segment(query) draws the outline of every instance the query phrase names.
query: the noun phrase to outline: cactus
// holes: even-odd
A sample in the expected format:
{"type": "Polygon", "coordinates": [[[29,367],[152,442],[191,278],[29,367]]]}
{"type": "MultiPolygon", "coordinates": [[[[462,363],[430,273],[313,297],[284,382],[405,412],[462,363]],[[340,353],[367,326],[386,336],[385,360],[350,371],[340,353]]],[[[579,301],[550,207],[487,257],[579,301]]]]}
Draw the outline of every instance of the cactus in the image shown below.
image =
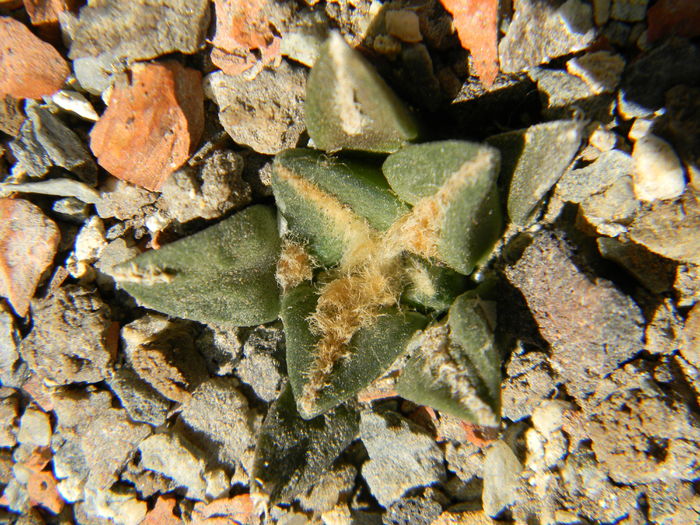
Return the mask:
{"type": "Polygon", "coordinates": [[[510,220],[527,224],[537,205],[570,161],[580,141],[580,124],[574,120],[547,124],[492,138],[489,145],[457,140],[408,145],[418,134],[411,114],[363,58],[334,34],[326,43],[308,81],[306,107],[307,128],[316,149],[290,149],[275,156],[271,182],[278,210],[288,226],[281,240],[273,208],[255,205],[201,232],[116,267],[115,277],[141,304],[169,314],[207,322],[253,325],[281,317],[286,335],[289,385],[267,414],[257,447],[253,478],[258,491],[271,502],[290,500],[321,474],[356,434],[357,422],[351,399],[403,356],[408,356],[396,389],[404,397],[480,424],[498,427],[500,419],[500,356],[493,334],[496,318],[489,286],[475,284],[468,276],[491,257],[503,227],[496,179],[505,184],[510,220]],[[553,134],[561,134],[561,152],[541,143],[553,134]],[[545,153],[558,159],[550,169],[541,170],[545,153]],[[389,154],[384,159],[342,149],[389,154]]]}

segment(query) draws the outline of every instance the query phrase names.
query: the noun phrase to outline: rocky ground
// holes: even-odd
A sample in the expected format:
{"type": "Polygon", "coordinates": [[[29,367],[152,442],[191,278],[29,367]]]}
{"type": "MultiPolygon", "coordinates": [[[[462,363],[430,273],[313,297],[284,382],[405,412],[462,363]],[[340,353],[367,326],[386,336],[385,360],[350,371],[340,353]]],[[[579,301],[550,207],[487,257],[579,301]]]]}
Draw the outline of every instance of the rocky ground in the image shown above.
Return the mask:
{"type": "Polygon", "coordinates": [[[420,0],[242,0],[137,0],[0,0],[0,296],[0,504],[0,522],[23,524],[325,523],[412,524],[562,523],[687,524],[700,522],[700,109],[700,5],[694,0],[572,0],[562,1],[420,0]],[[303,108],[307,75],[330,28],[361,50],[417,115],[428,139],[455,138],[500,143],[495,134],[520,129],[524,163],[539,167],[537,177],[523,183],[505,235],[484,269],[499,277],[496,335],[503,355],[500,429],[479,427],[397,397],[386,377],[359,394],[359,431],[348,448],[299,495],[265,510],[251,480],[255,446],[268,410],[286,385],[285,342],[281,321],[245,328],[199,323],[144,309],[115,284],[112,267],[150,248],[156,249],[199,231],[253,203],[272,204],[271,161],[276,152],[308,142],[303,108]]]}

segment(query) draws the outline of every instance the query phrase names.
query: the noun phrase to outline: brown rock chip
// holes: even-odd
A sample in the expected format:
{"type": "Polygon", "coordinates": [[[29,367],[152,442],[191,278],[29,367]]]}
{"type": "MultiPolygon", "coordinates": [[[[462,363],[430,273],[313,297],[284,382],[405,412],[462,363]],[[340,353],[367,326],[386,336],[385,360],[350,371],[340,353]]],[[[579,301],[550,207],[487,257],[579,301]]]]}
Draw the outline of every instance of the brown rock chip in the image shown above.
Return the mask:
{"type": "Polygon", "coordinates": [[[37,27],[41,35],[53,42],[60,42],[59,14],[65,11],[75,11],[81,2],[77,0],[24,0],[24,5],[33,26],[37,27]]]}
{"type": "Polygon", "coordinates": [[[160,63],[136,64],[129,75],[123,75],[116,81],[108,108],[92,130],[90,146],[100,165],[116,177],[151,190],[157,190],[171,173],[184,164],[202,136],[204,124],[203,95],[201,83],[201,74],[195,70],[186,68],[176,61],[168,61],[160,63]]]}
{"type": "Polygon", "coordinates": [[[593,390],[600,379],[643,348],[643,319],[641,311],[632,299],[621,292],[608,280],[593,277],[575,264],[568,244],[549,233],[543,233],[536,237],[517,263],[506,270],[506,276],[523,294],[542,335],[552,346],[551,363],[564,379],[569,393],[578,398],[584,397],[593,390]]]}
{"type": "Polygon", "coordinates": [[[58,246],[60,234],[54,222],[47,218],[37,206],[25,200],[2,198],[0,202],[0,295],[7,297],[17,314],[23,317],[27,314],[30,299],[34,294],[44,271],[52,262],[58,246]]]}
{"type": "Polygon", "coordinates": [[[52,95],[61,88],[70,71],[66,62],[52,46],[36,37],[25,25],[9,17],[0,17],[0,97],[10,95],[16,98],[40,98],[45,95],[52,95]]]}

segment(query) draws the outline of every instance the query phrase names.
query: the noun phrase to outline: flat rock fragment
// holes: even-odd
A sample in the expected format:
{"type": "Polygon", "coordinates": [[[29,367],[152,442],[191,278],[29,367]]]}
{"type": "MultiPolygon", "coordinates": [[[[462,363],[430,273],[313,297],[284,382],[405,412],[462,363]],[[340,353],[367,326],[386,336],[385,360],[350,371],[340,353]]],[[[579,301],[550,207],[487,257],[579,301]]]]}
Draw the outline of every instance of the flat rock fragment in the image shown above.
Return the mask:
{"type": "Polygon", "coordinates": [[[646,13],[649,0],[612,0],[611,13],[610,15],[612,19],[627,22],[638,22],[644,20],[646,13]]]}
{"type": "Polygon", "coordinates": [[[235,370],[237,376],[252,388],[257,396],[264,401],[271,402],[279,395],[284,381],[284,372],[282,364],[282,357],[284,353],[284,333],[280,325],[268,327],[258,327],[251,333],[243,346],[243,355],[235,370]]]}
{"type": "Polygon", "coordinates": [[[518,493],[519,476],[522,470],[522,466],[513,451],[504,441],[498,440],[487,450],[484,460],[483,468],[484,476],[484,487],[482,497],[482,501],[484,512],[491,517],[497,517],[504,510],[516,502],[518,493]]]}
{"type": "Polygon", "coordinates": [[[15,138],[19,134],[21,126],[25,118],[22,101],[9,95],[3,96],[5,97],[0,96],[0,131],[1,131],[15,138]]]}
{"type": "Polygon", "coordinates": [[[46,107],[33,104],[26,106],[25,110],[28,118],[24,122],[17,137],[10,145],[11,149],[18,161],[18,165],[13,168],[13,173],[18,174],[22,173],[34,178],[43,178],[54,167],[62,168],[73,173],[86,183],[92,185],[96,183],[97,167],[92,157],[80,138],[46,107]]]}
{"type": "Polygon", "coordinates": [[[196,433],[198,438],[204,437],[207,443],[206,449],[233,472],[240,460],[243,452],[254,444],[255,439],[251,412],[246,398],[237,387],[237,381],[229,377],[215,377],[204,382],[197,387],[188,401],[183,405],[180,417],[186,425],[196,433]]]}
{"type": "Polygon", "coordinates": [[[40,34],[50,41],[60,43],[59,18],[60,14],[64,12],[77,10],[80,5],[80,0],[24,0],[24,5],[31,22],[38,30],[40,34]]]}
{"type": "Polygon", "coordinates": [[[13,447],[17,444],[17,440],[19,411],[19,400],[17,396],[8,396],[0,400],[0,447],[5,448],[9,448],[13,447]]]}
{"type": "Polygon", "coordinates": [[[151,190],[158,190],[169,175],[185,163],[200,140],[204,127],[203,93],[201,86],[201,74],[195,70],[186,68],[175,60],[163,62],[135,64],[128,75],[123,75],[116,81],[107,109],[93,128],[90,135],[90,147],[98,159],[98,163],[114,176],[151,190]]]}
{"type": "Polygon", "coordinates": [[[304,71],[285,62],[275,70],[262,70],[253,80],[248,80],[241,76],[229,76],[222,72],[215,72],[205,77],[205,87],[208,96],[212,98],[219,107],[219,117],[225,130],[237,144],[248,146],[259,153],[268,154],[275,154],[285,149],[295,147],[305,127],[304,120],[304,105],[306,78],[304,71]]]}
{"type": "Polygon", "coordinates": [[[685,182],[684,171],[679,158],[669,143],[653,134],[649,134],[640,138],[635,142],[632,154],[634,165],[633,175],[635,196],[642,201],[666,200],[675,198],[681,195],[685,189],[685,182]]]}
{"type": "Polygon", "coordinates": [[[594,94],[598,94],[606,92],[614,92],[620,82],[620,78],[625,66],[625,61],[620,55],[614,54],[608,51],[596,51],[572,59],[567,62],[567,71],[571,74],[575,75],[582,79],[590,87],[594,94]]]}
{"type": "Polygon", "coordinates": [[[550,343],[552,350],[551,362],[565,381],[568,392],[576,398],[584,398],[593,391],[600,377],[611,372],[622,362],[627,360],[643,348],[643,319],[641,311],[631,298],[623,294],[609,281],[599,278],[591,278],[574,263],[570,250],[566,243],[549,233],[542,233],[534,238],[517,263],[505,271],[510,282],[522,292],[543,337],[550,343]]]}
{"type": "Polygon", "coordinates": [[[70,71],[66,62],[54,47],[35,36],[24,24],[10,17],[0,17],[0,98],[10,95],[16,98],[31,98],[38,99],[46,95],[52,95],[61,88],[70,71]]]}
{"type": "Polygon", "coordinates": [[[629,235],[632,240],[647,247],[651,251],[668,258],[687,263],[700,264],[700,236],[698,232],[700,228],[700,197],[693,189],[688,189],[679,199],[656,202],[640,211],[635,217],[629,228],[629,235]]]}
{"type": "MultiPolygon", "coordinates": [[[[131,422],[125,410],[113,406],[113,397],[109,391],[62,389],[54,393],[53,398],[59,431],[62,437],[52,443],[54,450],[54,470],[59,479],[73,479],[78,496],[82,500],[82,488],[86,487],[98,490],[105,490],[117,480],[117,475],[134,453],[139,443],[151,433],[151,428],[146,424],[131,422]],[[56,456],[60,458],[58,466],[56,464],[56,456]]],[[[59,482],[59,491],[63,492],[59,482]]]]}
{"type": "Polygon", "coordinates": [[[137,375],[130,367],[122,367],[111,372],[107,380],[110,387],[118,398],[132,421],[147,423],[155,427],[159,426],[165,423],[171,403],[137,375]]]}
{"type": "Polygon", "coordinates": [[[50,443],[52,432],[50,419],[49,415],[42,411],[32,407],[28,407],[23,414],[20,422],[20,426],[17,438],[20,443],[32,445],[40,447],[47,447],[50,443]]]}
{"type": "Polygon", "coordinates": [[[141,454],[141,463],[145,468],[159,473],[174,480],[178,486],[186,488],[188,497],[203,500],[205,495],[206,485],[204,474],[206,465],[203,459],[203,452],[177,433],[151,435],[139,444],[139,450],[141,454]]]}
{"type": "Polygon", "coordinates": [[[73,59],[84,57],[101,57],[114,64],[150,59],[174,52],[189,54],[196,53],[204,41],[210,20],[210,8],[208,0],[139,0],[124,2],[117,0],[97,0],[81,9],[77,26],[74,31],[73,40],[69,57],[73,59]]]}
{"type": "Polygon", "coordinates": [[[514,131],[490,137],[488,142],[502,152],[500,182],[508,185],[507,208],[510,219],[517,224],[524,225],[531,221],[533,212],[538,204],[564,173],[578,150],[582,136],[582,125],[574,120],[562,120],[535,125],[523,130],[514,131]]]}
{"type": "Polygon", "coordinates": [[[24,382],[26,366],[19,358],[19,348],[21,340],[21,335],[13,315],[9,306],[2,304],[0,307],[0,381],[3,386],[17,388],[24,382]]]}
{"type": "Polygon", "coordinates": [[[20,349],[22,357],[33,371],[50,383],[62,385],[79,382],[95,383],[105,379],[109,365],[113,358],[108,338],[112,323],[109,318],[110,311],[97,294],[75,285],[69,285],[55,291],[50,297],[36,301],[32,307],[33,329],[22,342],[20,349]]]}
{"type": "Polygon", "coordinates": [[[428,486],[443,481],[446,476],[443,455],[434,440],[425,430],[395,413],[387,412],[379,414],[364,411],[361,416],[360,435],[363,443],[367,449],[370,459],[363,465],[362,474],[368,484],[373,495],[382,506],[388,507],[411,489],[428,486]],[[401,446],[395,447],[398,442],[401,446]]]}
{"type": "Polygon", "coordinates": [[[611,150],[602,153],[597,159],[585,167],[567,170],[557,183],[555,190],[555,196],[566,202],[583,203],[591,196],[601,193],[622,177],[632,173],[633,163],[630,155],[619,150],[611,150]]]}
{"type": "Polygon", "coordinates": [[[602,256],[619,264],[623,267],[651,292],[659,294],[670,291],[673,287],[677,264],[648,250],[643,246],[633,242],[626,242],[619,239],[604,237],[599,237],[597,241],[598,249],[602,256]]]}
{"type": "Polygon", "coordinates": [[[584,49],[591,43],[596,34],[592,21],[592,11],[590,6],[578,0],[568,0],[564,2],[540,2],[533,0],[518,0],[515,4],[515,14],[506,34],[499,43],[499,52],[501,68],[505,73],[516,73],[548,62],[554,58],[584,49]]]}
{"type": "Polygon", "coordinates": [[[17,314],[22,317],[26,316],[29,309],[30,301],[41,279],[43,273],[53,261],[59,243],[60,235],[57,225],[42,213],[40,208],[28,201],[20,199],[0,198],[0,294],[8,299],[17,314]]]}

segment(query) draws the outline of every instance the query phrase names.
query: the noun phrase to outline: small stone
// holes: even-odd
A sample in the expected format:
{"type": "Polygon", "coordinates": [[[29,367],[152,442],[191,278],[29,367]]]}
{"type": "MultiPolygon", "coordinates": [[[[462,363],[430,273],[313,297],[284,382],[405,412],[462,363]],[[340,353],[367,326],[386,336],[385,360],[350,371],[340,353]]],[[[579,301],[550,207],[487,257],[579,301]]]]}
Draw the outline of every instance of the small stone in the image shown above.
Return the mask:
{"type": "Polygon", "coordinates": [[[238,389],[235,379],[227,377],[214,377],[200,384],[193,392],[189,400],[183,405],[180,416],[187,427],[193,430],[197,439],[201,440],[204,448],[232,471],[236,468],[243,452],[254,445],[255,440],[254,429],[251,423],[251,414],[246,397],[238,389]]]}
{"type": "Polygon", "coordinates": [[[50,297],[35,302],[32,307],[33,321],[33,329],[22,342],[20,349],[23,358],[34,372],[50,383],[62,385],[77,382],[96,383],[106,378],[108,366],[112,359],[111,350],[108,345],[107,334],[110,328],[109,309],[96,294],[74,285],[57,289],[50,297]]]}
{"type": "Polygon", "coordinates": [[[402,525],[406,524],[427,525],[431,525],[436,518],[442,513],[442,506],[437,502],[431,499],[423,497],[412,497],[408,498],[401,498],[390,505],[383,516],[382,523],[386,525],[402,525]]]}
{"type": "Polygon", "coordinates": [[[98,491],[104,491],[117,481],[118,474],[133,455],[138,444],[151,433],[151,428],[147,425],[130,421],[125,410],[114,406],[115,401],[109,391],[62,389],[57,389],[53,395],[57,420],[57,433],[61,435],[52,441],[54,452],[54,471],[58,479],[67,478],[66,486],[62,480],[59,484],[59,491],[62,495],[71,494],[82,500],[82,488],[86,487],[98,491]]]}
{"type": "Polygon", "coordinates": [[[49,415],[35,408],[30,407],[25,410],[20,422],[20,429],[17,438],[20,443],[44,447],[49,446],[52,433],[49,415]]]}
{"type": "Polygon", "coordinates": [[[677,299],[678,306],[682,308],[691,306],[700,300],[700,266],[691,264],[679,264],[676,270],[676,275],[674,283],[674,288],[677,299]]]}
{"type": "Polygon", "coordinates": [[[503,441],[499,440],[489,447],[485,456],[483,469],[484,475],[484,486],[482,498],[483,509],[486,514],[494,518],[498,517],[503,511],[514,504],[517,500],[517,493],[522,466],[510,447],[503,441]]]}
{"type": "MultiPolygon", "coordinates": [[[[682,339],[683,321],[677,312],[671,299],[665,299],[647,311],[646,316],[648,320],[645,331],[645,350],[651,354],[658,354],[663,355],[668,354],[679,347],[682,339]]],[[[667,376],[671,373],[661,372],[662,361],[659,365],[655,371],[657,381],[660,381],[659,377],[663,376],[667,376]]]]}
{"type": "Polygon", "coordinates": [[[654,135],[649,134],[636,141],[631,155],[634,162],[633,178],[635,195],[642,201],[648,201],[672,199],[681,195],[685,188],[684,172],[678,157],[669,143],[654,135]]]}
{"type": "Polygon", "coordinates": [[[100,198],[96,204],[96,209],[99,216],[105,219],[113,217],[121,221],[131,220],[143,217],[146,208],[157,200],[157,194],[129,183],[113,177],[108,177],[104,184],[100,188],[100,198]]]}
{"type": "Polygon", "coordinates": [[[638,22],[645,19],[648,4],[650,0],[612,0],[611,18],[625,22],[638,22]]]}
{"type": "Polygon", "coordinates": [[[91,103],[79,92],[71,90],[60,90],[51,97],[51,100],[55,105],[64,110],[74,114],[88,121],[97,121],[99,117],[91,103]]]}
{"type": "Polygon", "coordinates": [[[534,428],[546,437],[561,429],[565,422],[565,413],[575,407],[570,403],[559,400],[548,400],[543,402],[532,412],[532,421],[534,428]]]}
{"type": "Polygon", "coordinates": [[[610,151],[616,147],[619,141],[618,135],[614,132],[607,129],[597,124],[594,130],[589,137],[589,144],[597,149],[601,152],[605,152],[610,151]]]}
{"type": "Polygon", "coordinates": [[[355,478],[357,474],[357,470],[353,465],[340,463],[324,474],[311,488],[297,498],[302,509],[312,512],[321,513],[329,511],[333,509],[343,496],[347,496],[351,493],[355,485],[355,478]]]}
{"type": "Polygon", "coordinates": [[[33,505],[40,505],[49,510],[55,514],[59,514],[65,505],[65,502],[58,493],[56,479],[50,471],[43,471],[41,472],[34,472],[30,477],[27,484],[27,492],[33,505]]]}
{"type": "Polygon", "coordinates": [[[190,397],[190,391],[208,377],[205,363],[195,349],[190,323],[168,319],[164,316],[154,314],[145,316],[124,326],[121,333],[127,361],[135,372],[165,398],[178,402],[184,402],[190,397]]]}
{"type": "Polygon", "coordinates": [[[108,384],[120,401],[132,421],[147,423],[152,426],[157,427],[165,423],[171,403],[162,396],[146,382],[140,379],[134,371],[127,367],[122,367],[111,372],[107,380],[108,384]]]}
{"type": "Polygon", "coordinates": [[[19,359],[19,347],[21,339],[21,335],[16,325],[9,306],[2,304],[0,307],[0,383],[5,386],[12,387],[19,387],[23,383],[25,367],[19,359]]]}
{"type": "Polygon", "coordinates": [[[154,508],[147,513],[145,518],[141,525],[181,525],[181,519],[175,516],[174,511],[177,501],[175,497],[167,495],[157,497],[154,508]]]}
{"type": "Polygon", "coordinates": [[[634,194],[632,177],[628,175],[622,175],[609,186],[600,192],[592,195],[582,202],[579,209],[581,218],[595,229],[599,234],[614,237],[626,232],[629,224],[640,207],[640,203],[636,198],[634,194]]]}
{"type": "Polygon", "coordinates": [[[606,24],[610,18],[611,0],[593,0],[593,12],[595,24],[600,27],[606,24]]]}
{"type": "Polygon", "coordinates": [[[519,0],[515,5],[515,14],[506,34],[499,43],[499,51],[501,70],[507,73],[516,73],[548,62],[553,58],[569,54],[586,48],[594,40],[596,32],[592,24],[592,8],[579,0],[568,0],[558,7],[553,6],[552,4],[530,0],[519,0]]]}
{"type": "Polygon", "coordinates": [[[76,238],[74,250],[66,263],[78,265],[80,264],[87,265],[93,263],[99,258],[107,243],[105,236],[104,224],[101,218],[97,216],[93,216],[88,219],[79,232],[76,238]]]}
{"type": "Polygon", "coordinates": [[[139,450],[141,454],[141,463],[145,468],[159,473],[174,480],[178,486],[187,489],[187,496],[194,499],[203,500],[205,496],[206,486],[204,478],[205,463],[203,459],[203,452],[190,443],[177,433],[151,435],[139,444],[139,450]]]}
{"type": "Polygon", "coordinates": [[[700,264],[700,238],[697,234],[700,228],[700,198],[695,191],[688,190],[678,200],[654,202],[652,206],[645,208],[638,213],[629,227],[629,235],[632,240],[647,247],[651,251],[674,260],[696,264],[700,264]]]}
{"type": "Polygon", "coordinates": [[[54,167],[63,168],[77,175],[80,179],[89,184],[94,185],[97,177],[97,168],[92,157],[77,134],[66,126],[63,122],[46,107],[35,104],[26,104],[25,109],[28,117],[22,126],[20,134],[10,146],[18,161],[12,170],[15,175],[24,174],[36,178],[43,178],[54,167]]]}
{"type": "Polygon", "coordinates": [[[0,95],[0,131],[4,132],[12,137],[16,137],[19,133],[25,117],[21,100],[8,95],[1,97],[0,95]]]}
{"type": "Polygon", "coordinates": [[[6,448],[14,447],[17,443],[17,437],[18,429],[17,420],[19,416],[19,402],[17,396],[8,396],[0,400],[0,447],[6,448]]]}
{"type": "Polygon", "coordinates": [[[233,497],[216,499],[209,503],[196,503],[193,509],[193,517],[197,523],[217,525],[217,519],[224,516],[227,522],[240,523],[251,523],[256,522],[257,514],[253,500],[249,494],[240,494],[233,497]]]}
{"type": "Polygon", "coordinates": [[[690,311],[687,316],[683,330],[680,352],[684,359],[697,368],[700,368],[700,303],[697,303],[690,311]]]}
{"type": "Polygon", "coordinates": [[[388,34],[397,38],[402,42],[415,43],[422,41],[423,38],[419,26],[419,16],[412,10],[402,9],[404,10],[387,10],[384,14],[384,18],[386,29],[388,34]]]}
{"type": "Polygon", "coordinates": [[[26,316],[29,308],[29,303],[40,281],[42,275],[52,262],[58,246],[60,234],[56,225],[42,213],[40,208],[26,200],[5,198],[0,198],[0,269],[0,295],[7,297],[17,314],[22,317],[26,316]]]}
{"type": "Polygon", "coordinates": [[[592,280],[582,268],[583,262],[574,263],[571,254],[571,248],[563,241],[548,233],[542,233],[526,248],[518,263],[506,270],[506,275],[510,282],[522,292],[542,335],[552,345],[552,356],[549,360],[565,380],[567,391],[576,398],[584,397],[594,389],[601,377],[615,370],[620,363],[629,359],[643,348],[643,328],[644,322],[641,311],[631,298],[619,291],[611,282],[598,277],[592,280]]]}
{"type": "Polygon", "coordinates": [[[618,108],[623,118],[646,117],[664,106],[666,92],[671,88],[680,84],[694,85],[700,83],[700,49],[695,45],[684,39],[670,38],[650,51],[641,55],[637,60],[629,64],[625,70],[618,95],[618,108]]]}
{"type": "Polygon", "coordinates": [[[237,376],[252,388],[258,397],[264,401],[270,402],[278,396],[281,390],[284,380],[282,364],[282,359],[284,344],[284,333],[280,324],[273,327],[258,327],[248,337],[244,345],[242,358],[235,368],[237,376]]]}
{"type": "Polygon", "coordinates": [[[206,361],[210,374],[220,376],[229,375],[233,373],[235,365],[238,361],[243,350],[242,335],[241,330],[237,328],[220,327],[215,325],[207,325],[199,336],[196,341],[196,345],[206,361]]]}
{"type": "Polygon", "coordinates": [[[129,75],[121,75],[116,82],[110,98],[108,107],[90,133],[90,147],[98,159],[98,163],[114,176],[151,190],[158,190],[169,175],[186,162],[201,138],[204,126],[203,93],[201,87],[201,74],[196,70],[183,67],[179,62],[171,60],[157,63],[141,63],[133,66],[129,75]]]}
{"type": "Polygon", "coordinates": [[[542,352],[529,352],[522,354],[514,354],[507,365],[505,378],[501,389],[502,415],[514,422],[518,421],[531,415],[537,406],[556,392],[557,378],[549,366],[546,354],[542,352]]]}
{"type": "Polygon", "coordinates": [[[586,167],[568,170],[559,180],[556,186],[555,195],[566,202],[582,203],[592,196],[602,192],[608,188],[620,178],[632,173],[632,158],[627,154],[618,150],[612,150],[603,153],[593,162],[586,167]]]}
{"type": "Polygon", "coordinates": [[[482,510],[464,511],[455,509],[454,511],[449,509],[443,513],[430,525],[494,525],[498,522],[496,522],[485,514],[482,510]]]}
{"type": "Polygon", "coordinates": [[[363,411],[360,424],[360,436],[368,452],[370,459],[363,465],[362,473],[374,496],[381,505],[388,508],[392,503],[400,498],[410,489],[426,486],[443,481],[446,473],[443,463],[443,455],[433,439],[425,430],[395,413],[387,412],[379,414],[363,411]],[[395,443],[401,443],[401,447],[396,447],[395,443]]]}
{"type": "Polygon", "coordinates": [[[567,71],[571,74],[575,75],[584,80],[595,94],[614,92],[619,84],[621,75],[625,67],[625,61],[621,56],[607,51],[596,51],[572,59],[567,62],[567,71]]]}
{"type": "Polygon", "coordinates": [[[109,520],[109,522],[121,525],[140,525],[145,517],[148,508],[146,502],[139,500],[137,495],[133,489],[116,488],[107,490],[94,490],[90,489],[86,491],[85,504],[84,511],[102,520],[99,521],[109,520]]]}
{"type": "Polygon", "coordinates": [[[285,56],[308,67],[312,67],[319,55],[321,47],[327,38],[330,25],[327,17],[324,12],[319,10],[309,11],[298,12],[291,26],[283,33],[280,52],[285,56]]]}
{"type": "Polygon", "coordinates": [[[681,37],[693,38],[700,35],[700,4],[694,0],[660,0],[648,9],[648,38],[649,42],[654,42],[664,37],[673,35],[681,37]]]}
{"type": "Polygon", "coordinates": [[[305,71],[285,63],[275,70],[263,70],[252,80],[247,80],[241,76],[228,76],[221,72],[212,73],[205,78],[205,88],[208,97],[212,98],[219,107],[219,116],[222,124],[226,131],[237,144],[250,147],[258,153],[275,154],[287,148],[296,147],[304,128],[305,71]]]}
{"type": "Polygon", "coordinates": [[[650,134],[654,125],[654,120],[639,117],[634,119],[632,126],[628,133],[628,139],[631,141],[636,141],[641,139],[645,137],[650,134]]]}
{"type": "Polygon", "coordinates": [[[91,205],[74,197],[65,197],[54,202],[52,209],[61,219],[79,224],[81,224],[87,220],[91,215],[92,209],[91,205]]]}
{"type": "Polygon", "coordinates": [[[208,0],[168,0],[123,2],[119,0],[103,0],[97,3],[91,3],[80,10],[79,21],[75,29],[69,57],[73,59],[84,57],[97,57],[113,65],[151,59],[174,52],[189,54],[196,53],[204,42],[210,21],[210,6],[208,0]]]}
{"type": "Polygon", "coordinates": [[[251,201],[251,189],[249,184],[242,179],[243,159],[240,155],[231,151],[222,151],[218,150],[206,157],[197,168],[186,167],[175,172],[166,180],[161,189],[161,197],[158,203],[173,218],[182,223],[195,219],[217,219],[235,209],[243,207],[251,201]]]}
{"type": "Polygon", "coordinates": [[[61,12],[76,10],[79,6],[79,1],[75,0],[24,0],[24,5],[32,23],[39,31],[43,35],[49,40],[54,41],[60,41],[59,22],[59,16],[61,12]]]}
{"type": "Polygon", "coordinates": [[[24,24],[10,17],[0,17],[0,98],[10,95],[16,98],[31,98],[38,99],[46,95],[52,95],[60,89],[70,72],[68,65],[58,52],[49,44],[36,37],[24,24]]]}

